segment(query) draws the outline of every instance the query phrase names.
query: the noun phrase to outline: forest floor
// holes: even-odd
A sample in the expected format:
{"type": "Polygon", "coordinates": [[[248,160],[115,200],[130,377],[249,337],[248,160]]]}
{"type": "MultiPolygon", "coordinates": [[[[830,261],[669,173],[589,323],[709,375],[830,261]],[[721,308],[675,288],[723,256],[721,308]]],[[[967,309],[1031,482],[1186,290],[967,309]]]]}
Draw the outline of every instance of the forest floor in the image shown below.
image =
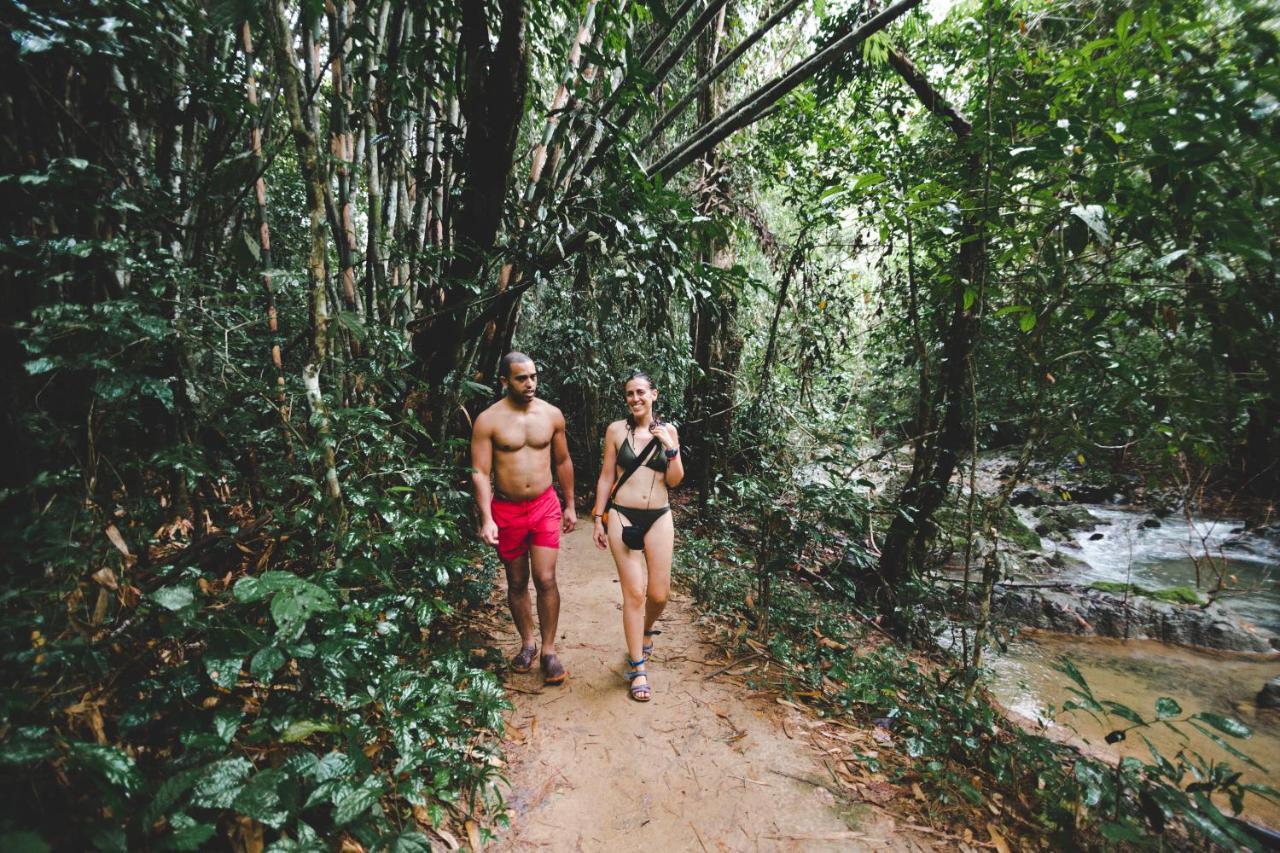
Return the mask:
{"type": "MultiPolygon", "coordinates": [[[[949,839],[887,810],[893,785],[850,771],[841,757],[877,745],[872,733],[822,720],[771,692],[752,692],[733,677],[751,665],[735,665],[705,639],[707,631],[686,598],[676,590],[664,615],[650,666],[653,700],[647,704],[630,701],[626,689],[618,582],[610,554],[596,549],[584,525],[563,539],[557,571],[562,600],[559,653],[570,674],[564,687],[544,687],[537,667],[528,675],[508,674],[506,682],[514,710],[509,714],[506,743],[510,827],[489,850],[578,850],[647,849],[708,851],[767,850],[927,850],[949,839]]],[[[496,608],[490,625],[505,654],[514,653],[519,641],[502,607],[496,608]]]]}

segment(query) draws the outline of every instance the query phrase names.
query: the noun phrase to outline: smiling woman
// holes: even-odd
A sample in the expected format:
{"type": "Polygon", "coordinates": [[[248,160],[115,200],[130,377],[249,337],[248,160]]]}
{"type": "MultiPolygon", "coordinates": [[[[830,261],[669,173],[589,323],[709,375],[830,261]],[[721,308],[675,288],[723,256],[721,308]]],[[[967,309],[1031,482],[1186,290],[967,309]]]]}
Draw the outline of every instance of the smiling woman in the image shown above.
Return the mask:
{"type": "Polygon", "coordinates": [[[636,371],[624,382],[624,397],[630,414],[623,420],[612,422],[605,431],[602,468],[596,486],[593,537],[598,548],[611,550],[619,576],[631,698],[648,702],[652,695],[646,667],[654,643],[645,641],[658,633],[654,627],[668,601],[674,538],[674,527],[667,491],[684,479],[676,427],[660,420],[653,409],[659,391],[649,375],[636,371]]]}

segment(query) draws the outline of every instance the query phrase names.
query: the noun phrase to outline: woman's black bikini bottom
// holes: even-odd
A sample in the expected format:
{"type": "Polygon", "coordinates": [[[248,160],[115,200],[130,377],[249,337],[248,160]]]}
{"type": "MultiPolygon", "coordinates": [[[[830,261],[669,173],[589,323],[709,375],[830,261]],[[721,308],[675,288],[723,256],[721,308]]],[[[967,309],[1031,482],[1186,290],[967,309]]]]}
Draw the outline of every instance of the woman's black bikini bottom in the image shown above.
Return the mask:
{"type": "Polygon", "coordinates": [[[618,511],[630,524],[621,528],[621,537],[624,544],[631,550],[642,550],[647,533],[655,522],[670,511],[670,506],[654,509],[632,508],[614,505],[613,509],[618,511]]]}

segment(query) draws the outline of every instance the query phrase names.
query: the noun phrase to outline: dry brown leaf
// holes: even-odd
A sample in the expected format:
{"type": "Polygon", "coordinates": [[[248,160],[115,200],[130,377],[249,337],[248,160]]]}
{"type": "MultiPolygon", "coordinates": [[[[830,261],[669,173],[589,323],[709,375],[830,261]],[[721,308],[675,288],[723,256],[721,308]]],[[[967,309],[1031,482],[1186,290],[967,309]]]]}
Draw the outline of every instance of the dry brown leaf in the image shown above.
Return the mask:
{"type": "Polygon", "coordinates": [[[527,738],[523,731],[519,727],[513,726],[509,726],[507,729],[507,736],[510,741],[519,744],[523,744],[527,742],[527,738]]]}
{"type": "Polygon", "coordinates": [[[429,812],[425,806],[418,804],[412,806],[412,812],[415,820],[421,825],[428,828],[431,824],[429,812]]]}
{"type": "Polygon", "coordinates": [[[453,851],[459,850],[461,846],[455,835],[446,830],[437,828],[432,831],[444,842],[448,850],[453,851]]]}
{"type": "Polygon", "coordinates": [[[828,648],[839,651],[843,651],[848,649],[848,645],[831,639],[824,636],[818,640],[819,645],[828,648]]]}
{"type": "Polygon", "coordinates": [[[925,795],[919,784],[914,782],[910,785],[914,796],[918,800],[922,802],[926,801],[925,795]]]}
{"type": "Polygon", "coordinates": [[[537,732],[537,720],[536,716],[531,719],[529,727],[529,738],[532,739],[536,736],[537,732]]]}
{"type": "Polygon", "coordinates": [[[365,848],[356,840],[348,836],[343,836],[339,849],[339,853],[365,853],[365,848]]]}
{"type": "Polygon", "coordinates": [[[261,853],[264,849],[264,833],[262,824],[250,818],[243,816],[239,816],[229,833],[232,846],[238,853],[261,853]]]}
{"type": "Polygon", "coordinates": [[[105,529],[104,533],[112,544],[127,560],[131,560],[132,556],[127,545],[119,531],[114,524],[109,524],[105,529]]]}
{"type": "Polygon", "coordinates": [[[465,827],[467,833],[468,839],[473,851],[478,851],[482,849],[480,834],[478,824],[473,820],[466,820],[465,827]]]}
{"type": "Polygon", "coordinates": [[[92,579],[100,585],[113,591],[118,589],[118,582],[115,573],[110,567],[103,567],[91,575],[92,579]]]}
{"type": "Polygon", "coordinates": [[[988,823],[987,828],[991,838],[991,842],[995,847],[998,853],[1011,853],[1010,847],[1003,836],[992,823],[988,823]]]}
{"type": "Polygon", "coordinates": [[[109,591],[105,588],[99,589],[99,593],[91,619],[91,624],[95,626],[101,625],[106,617],[109,604],[111,597],[109,591]]]}

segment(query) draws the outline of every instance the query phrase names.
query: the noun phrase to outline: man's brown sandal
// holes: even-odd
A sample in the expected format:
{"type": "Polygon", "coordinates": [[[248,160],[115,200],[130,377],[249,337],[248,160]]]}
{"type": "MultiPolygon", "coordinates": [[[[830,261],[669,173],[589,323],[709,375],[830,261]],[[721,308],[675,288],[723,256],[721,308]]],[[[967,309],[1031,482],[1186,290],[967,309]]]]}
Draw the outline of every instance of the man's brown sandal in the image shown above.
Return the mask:
{"type": "Polygon", "coordinates": [[[536,646],[522,646],[520,652],[510,660],[510,668],[513,672],[520,673],[526,673],[531,670],[537,651],[536,646]]]}
{"type": "Polygon", "coordinates": [[[567,677],[567,672],[559,660],[558,655],[554,653],[546,654],[541,657],[541,666],[544,677],[544,684],[551,686],[555,686],[563,684],[567,677]]]}

